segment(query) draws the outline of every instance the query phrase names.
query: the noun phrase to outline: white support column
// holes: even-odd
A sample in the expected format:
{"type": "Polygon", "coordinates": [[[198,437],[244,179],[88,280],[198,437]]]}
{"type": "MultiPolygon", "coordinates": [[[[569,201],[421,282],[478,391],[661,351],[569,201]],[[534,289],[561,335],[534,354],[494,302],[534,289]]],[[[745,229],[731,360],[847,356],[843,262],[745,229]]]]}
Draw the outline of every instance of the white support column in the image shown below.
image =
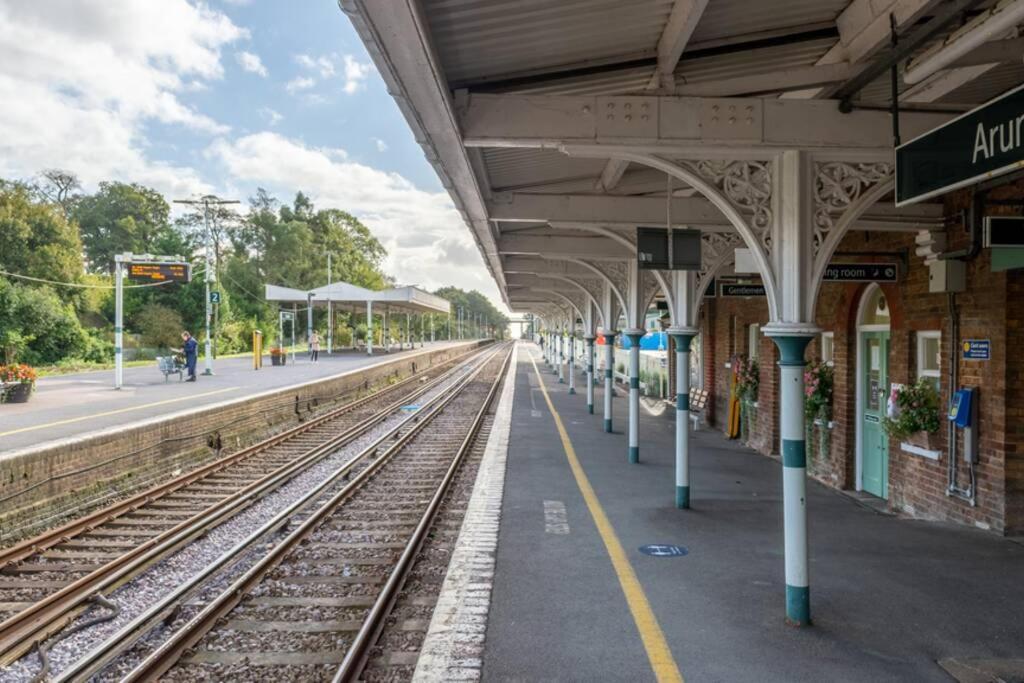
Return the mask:
{"type": "Polygon", "coordinates": [[[692,340],[700,332],[694,325],[696,318],[696,292],[695,273],[691,271],[673,271],[672,276],[672,301],[674,308],[672,314],[674,325],[667,331],[673,340],[676,356],[676,414],[675,437],[675,502],[678,509],[686,509],[690,507],[690,422],[689,397],[690,367],[690,348],[692,340]]]}
{"type": "Polygon", "coordinates": [[[820,331],[810,319],[812,283],[814,207],[814,176],[811,158],[805,151],[785,151],[777,158],[774,164],[772,246],[772,265],[776,278],[776,317],[763,329],[780,350],[780,423],[783,482],[784,537],[787,621],[795,625],[810,624],[806,492],[806,458],[803,373],[805,364],[804,354],[807,344],[820,331]]]}
{"type": "Polygon", "coordinates": [[[629,443],[628,458],[630,463],[639,463],[639,425],[640,395],[639,380],[640,342],[645,333],[643,326],[646,312],[644,309],[647,302],[643,300],[643,288],[642,273],[639,269],[636,259],[629,262],[629,270],[627,302],[627,324],[632,326],[624,332],[630,342],[629,359],[629,443]]]}
{"type": "Polygon", "coordinates": [[[575,387],[575,330],[570,330],[568,339],[569,351],[568,373],[569,381],[569,386],[568,393],[573,396],[576,392],[575,387]]]}
{"type": "Polygon", "coordinates": [[[594,355],[595,337],[589,333],[585,338],[586,350],[586,391],[588,414],[594,414],[594,355]]]}
{"type": "Polygon", "coordinates": [[[565,337],[564,324],[560,327],[558,337],[558,345],[557,368],[558,379],[559,383],[564,383],[564,368],[566,359],[565,356],[565,337]]]}
{"type": "Polygon", "coordinates": [[[367,329],[367,354],[372,356],[373,350],[373,324],[372,301],[367,301],[366,323],[367,329]]]}
{"type": "Polygon", "coordinates": [[[613,430],[612,421],[612,401],[614,393],[614,338],[617,332],[613,330],[605,330],[603,334],[606,348],[605,380],[604,403],[604,431],[610,434],[613,430]]]}
{"type": "Polygon", "coordinates": [[[115,357],[115,389],[120,390],[123,385],[123,360],[124,356],[123,341],[123,297],[124,265],[122,261],[122,255],[118,254],[115,258],[115,339],[114,347],[115,357]]]}

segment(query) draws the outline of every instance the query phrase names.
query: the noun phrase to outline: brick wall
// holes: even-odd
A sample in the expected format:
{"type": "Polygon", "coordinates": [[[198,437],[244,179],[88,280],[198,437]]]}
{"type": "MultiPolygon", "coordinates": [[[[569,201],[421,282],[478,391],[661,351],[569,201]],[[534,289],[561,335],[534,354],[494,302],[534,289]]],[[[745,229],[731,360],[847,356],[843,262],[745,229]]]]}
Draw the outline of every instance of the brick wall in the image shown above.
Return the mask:
{"type": "Polygon", "coordinates": [[[119,427],[5,454],[0,461],[0,544],[32,528],[48,525],[81,510],[110,501],[114,497],[134,492],[178,471],[187,471],[217,457],[209,445],[210,435],[220,435],[223,456],[287,428],[312,415],[359,396],[394,378],[403,378],[449,359],[477,344],[469,343],[461,346],[425,351],[375,366],[300,385],[264,392],[258,395],[148,420],[129,427],[119,427]]]}
{"type": "MultiPolygon", "coordinates": [[[[839,247],[836,260],[906,260],[907,267],[899,284],[882,285],[891,314],[889,382],[909,384],[917,380],[917,333],[934,330],[941,331],[940,402],[944,408],[950,396],[950,353],[955,352],[959,385],[978,388],[980,435],[976,507],[955,496],[947,496],[949,456],[945,419],[937,435],[910,437],[909,442],[941,453],[937,461],[908,452],[894,439],[889,444],[889,506],[917,517],[946,520],[1008,532],[1024,533],[1024,359],[1007,349],[1024,349],[1024,274],[1018,271],[990,273],[990,254],[985,249],[967,265],[967,291],[955,296],[960,328],[956,339],[952,339],[948,295],[928,292],[928,269],[916,254],[913,233],[849,232],[839,247]],[[972,338],[992,340],[992,358],[987,361],[962,360],[959,341],[972,338]]],[[[868,285],[863,283],[823,283],[815,312],[817,325],[834,334],[835,387],[832,430],[813,428],[808,445],[810,475],[829,485],[846,490],[856,488],[857,376],[857,312],[868,285]]],[[[746,325],[767,323],[767,307],[764,299],[705,299],[700,322],[705,345],[706,386],[713,388],[711,424],[724,429],[727,415],[730,373],[723,365],[734,353],[747,353],[746,325]]],[[[769,339],[762,339],[760,346],[761,381],[757,421],[748,441],[763,454],[778,451],[777,352],[769,339]]],[[[986,214],[1020,214],[1020,206],[997,202],[1024,198],[1024,181],[991,191],[986,214]]],[[[949,224],[947,250],[969,247],[969,236],[962,224],[949,224]]],[[[953,193],[946,200],[946,212],[952,222],[970,202],[970,192],[953,193]]],[[[969,470],[962,460],[962,439],[958,442],[957,479],[962,488],[969,483],[969,470]]],[[[815,339],[808,348],[808,360],[820,357],[820,340],[815,339]]]]}

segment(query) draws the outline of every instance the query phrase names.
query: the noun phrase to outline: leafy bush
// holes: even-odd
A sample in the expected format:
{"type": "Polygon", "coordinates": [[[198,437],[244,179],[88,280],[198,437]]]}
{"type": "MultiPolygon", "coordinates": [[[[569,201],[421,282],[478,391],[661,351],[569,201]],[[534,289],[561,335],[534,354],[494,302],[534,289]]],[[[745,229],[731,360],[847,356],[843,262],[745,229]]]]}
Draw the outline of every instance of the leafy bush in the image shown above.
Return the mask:
{"type": "Polygon", "coordinates": [[[168,307],[157,304],[147,304],[135,319],[135,327],[140,331],[140,340],[143,347],[170,348],[175,348],[181,345],[181,334],[184,328],[181,316],[178,312],[168,307]]]}
{"type": "Polygon", "coordinates": [[[55,362],[63,358],[81,354],[87,346],[87,338],[71,306],[63,301],[50,288],[39,288],[9,283],[4,279],[0,279],[0,344],[6,362],[10,363],[16,360],[34,365],[42,365],[55,362]]]}
{"type": "Polygon", "coordinates": [[[889,400],[893,407],[883,419],[883,426],[890,437],[902,439],[916,432],[936,433],[941,424],[938,393],[928,378],[923,377],[913,386],[893,386],[889,400]]]}
{"type": "Polygon", "coordinates": [[[114,357],[114,345],[109,336],[100,330],[90,328],[86,328],[86,343],[83,349],[79,355],[79,360],[85,361],[91,363],[103,363],[110,362],[114,357]]]}

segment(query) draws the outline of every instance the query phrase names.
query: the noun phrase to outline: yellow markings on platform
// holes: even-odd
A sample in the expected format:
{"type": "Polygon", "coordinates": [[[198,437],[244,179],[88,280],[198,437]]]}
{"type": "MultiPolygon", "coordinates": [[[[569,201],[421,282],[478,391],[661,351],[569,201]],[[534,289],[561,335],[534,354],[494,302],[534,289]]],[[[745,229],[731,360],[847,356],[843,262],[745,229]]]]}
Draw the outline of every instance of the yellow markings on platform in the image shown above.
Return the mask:
{"type": "Polygon", "coordinates": [[[553,418],[574,477],[608,553],[642,641],[654,673],[659,682],[677,682],[682,683],[683,679],[655,615],[612,525],[602,507],[579,461],[566,429],[547,391],[541,374],[532,355],[527,351],[538,379],[539,386],[553,418]]]}
{"type": "Polygon", "coordinates": [[[123,413],[179,402],[193,400],[199,398],[237,390],[239,387],[229,387],[212,391],[171,399],[143,404],[72,418],[0,432],[0,437],[31,431],[49,428],[93,419],[123,413]]]}

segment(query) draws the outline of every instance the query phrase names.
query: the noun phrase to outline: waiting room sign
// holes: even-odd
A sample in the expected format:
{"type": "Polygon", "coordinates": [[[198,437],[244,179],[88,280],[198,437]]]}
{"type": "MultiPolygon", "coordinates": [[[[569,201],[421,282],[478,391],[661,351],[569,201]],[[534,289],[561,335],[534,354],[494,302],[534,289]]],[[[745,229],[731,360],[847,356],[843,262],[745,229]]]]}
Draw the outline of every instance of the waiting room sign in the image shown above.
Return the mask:
{"type": "Polygon", "coordinates": [[[962,115],[943,125],[896,148],[896,206],[903,206],[1024,168],[1024,85],[1000,97],[962,115]]]}

